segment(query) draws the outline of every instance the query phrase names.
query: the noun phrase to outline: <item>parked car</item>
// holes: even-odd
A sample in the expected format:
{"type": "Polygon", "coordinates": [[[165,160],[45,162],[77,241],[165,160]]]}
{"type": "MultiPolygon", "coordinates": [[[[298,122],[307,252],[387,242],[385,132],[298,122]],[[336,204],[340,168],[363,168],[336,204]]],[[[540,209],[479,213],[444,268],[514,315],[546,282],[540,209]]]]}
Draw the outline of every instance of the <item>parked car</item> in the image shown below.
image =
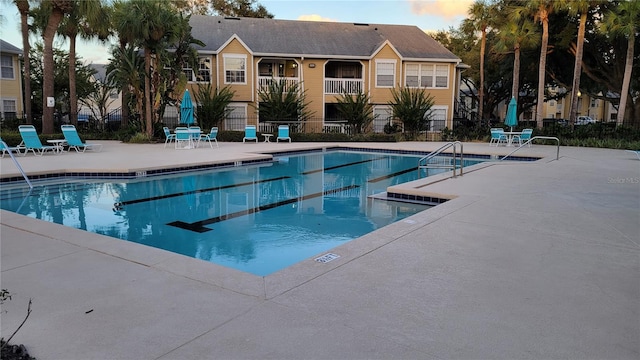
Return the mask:
{"type": "Polygon", "coordinates": [[[596,120],[593,119],[589,116],[578,116],[576,119],[575,125],[583,125],[596,123],[596,120]]]}

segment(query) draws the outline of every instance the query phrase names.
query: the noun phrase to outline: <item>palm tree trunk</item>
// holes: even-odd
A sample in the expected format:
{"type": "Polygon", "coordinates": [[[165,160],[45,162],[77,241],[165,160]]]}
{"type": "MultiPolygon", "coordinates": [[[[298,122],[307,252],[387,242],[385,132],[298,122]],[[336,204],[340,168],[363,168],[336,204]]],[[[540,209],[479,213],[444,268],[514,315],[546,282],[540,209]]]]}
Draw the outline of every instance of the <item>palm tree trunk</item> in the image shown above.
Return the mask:
{"type": "Polygon", "coordinates": [[[72,125],[77,125],[78,102],[77,98],[76,79],[76,69],[75,65],[76,61],[76,35],[70,35],[69,38],[70,43],[69,52],[69,69],[68,73],[69,81],[69,96],[70,110],[69,119],[72,125]]]}
{"type": "Polygon", "coordinates": [[[543,31],[539,64],[538,87],[537,101],[536,112],[536,124],[538,128],[542,128],[543,124],[543,118],[544,96],[546,72],[546,56],[548,44],[548,18],[545,10],[541,16],[543,31]]]}
{"type": "Polygon", "coordinates": [[[574,124],[577,116],[578,98],[577,94],[578,94],[580,86],[581,70],[582,61],[584,45],[585,32],[587,16],[587,11],[582,11],[580,18],[580,23],[578,32],[577,45],[576,49],[574,69],[572,91],[572,97],[570,111],[570,124],[574,124]]]}
{"type": "Polygon", "coordinates": [[[512,96],[516,99],[516,103],[518,99],[519,85],[519,79],[520,57],[520,46],[521,45],[517,44],[514,47],[514,62],[513,69],[512,92],[512,96]]]}
{"type": "Polygon", "coordinates": [[[23,44],[23,72],[24,94],[24,109],[26,121],[27,124],[32,124],[32,108],[30,72],[30,54],[29,31],[28,18],[29,6],[27,1],[26,9],[20,9],[21,19],[21,28],[23,44]]]}
{"type": "Polygon", "coordinates": [[[52,134],[54,131],[54,123],[53,119],[54,111],[54,107],[47,107],[47,98],[51,97],[54,98],[54,70],[53,47],[53,40],[59,24],[63,17],[64,13],[56,8],[54,8],[50,16],[43,35],[44,46],[43,63],[43,107],[42,130],[43,134],[52,134]]]}
{"type": "Polygon", "coordinates": [[[630,31],[628,42],[628,46],[626,55],[625,72],[623,78],[623,82],[621,91],[620,96],[620,102],[617,115],[617,125],[624,125],[626,107],[627,103],[628,96],[630,84],[631,75],[633,67],[634,46],[635,40],[635,33],[630,31]]]}

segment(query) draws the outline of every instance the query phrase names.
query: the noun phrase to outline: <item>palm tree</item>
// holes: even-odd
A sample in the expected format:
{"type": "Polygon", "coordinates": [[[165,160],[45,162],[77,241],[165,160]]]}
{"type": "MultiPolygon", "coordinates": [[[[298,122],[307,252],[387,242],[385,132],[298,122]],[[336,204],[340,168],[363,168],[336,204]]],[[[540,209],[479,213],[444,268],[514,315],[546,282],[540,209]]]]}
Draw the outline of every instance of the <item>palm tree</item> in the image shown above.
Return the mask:
{"type": "Polygon", "coordinates": [[[29,56],[30,49],[28,15],[29,17],[30,6],[28,0],[13,0],[20,13],[21,19],[21,29],[23,45],[23,82],[25,98],[26,98],[24,102],[26,123],[31,125],[32,121],[31,87],[31,74],[29,56]]]}
{"type": "Polygon", "coordinates": [[[272,79],[267,86],[258,88],[259,110],[260,120],[269,122],[286,121],[305,121],[310,118],[314,113],[307,109],[310,103],[306,101],[306,92],[302,90],[302,87],[300,83],[289,84],[283,79],[278,80],[272,79]]]}
{"type": "Polygon", "coordinates": [[[469,17],[463,23],[463,28],[471,28],[481,32],[480,61],[480,80],[478,88],[478,98],[479,105],[478,114],[480,122],[484,119],[484,66],[486,43],[486,34],[491,22],[490,6],[487,0],[478,0],[472,4],[468,11],[469,17]]]}
{"type": "Polygon", "coordinates": [[[76,73],[75,69],[76,59],[76,43],[77,35],[81,35],[84,38],[90,38],[96,36],[104,40],[109,36],[106,18],[106,13],[102,8],[100,0],[77,0],[73,2],[73,8],[65,17],[59,28],[59,33],[69,39],[69,91],[70,111],[69,118],[72,124],[77,124],[78,101],[76,89],[76,73]]]}
{"type": "MultiPolygon", "coordinates": [[[[514,54],[513,76],[512,85],[511,96],[518,100],[519,91],[520,69],[521,48],[528,48],[537,46],[540,40],[534,23],[526,18],[520,18],[508,16],[507,18],[512,19],[501,26],[497,36],[498,40],[494,47],[499,52],[512,50],[514,54]]],[[[507,9],[507,14],[508,12],[513,9],[507,9]]]]}
{"type": "Polygon", "coordinates": [[[570,15],[579,15],[580,19],[575,54],[575,58],[573,78],[569,123],[574,124],[577,116],[578,104],[578,96],[580,85],[580,81],[582,70],[582,62],[587,16],[590,9],[604,2],[601,0],[573,0],[568,7],[570,15]]]}
{"type": "Polygon", "coordinates": [[[43,0],[40,5],[42,16],[46,18],[46,24],[42,35],[44,43],[43,66],[43,108],[42,131],[45,135],[54,133],[54,108],[47,105],[47,98],[54,98],[54,71],[53,48],[53,41],[59,26],[65,14],[71,11],[73,7],[73,0],[43,0]]]}
{"type": "Polygon", "coordinates": [[[518,13],[523,10],[532,12],[534,16],[534,20],[539,21],[542,25],[543,30],[542,34],[540,55],[539,59],[538,82],[536,109],[536,115],[537,127],[542,129],[543,123],[543,114],[546,80],[546,57],[548,49],[549,33],[549,16],[556,8],[560,8],[563,6],[564,0],[530,0],[524,5],[526,6],[515,11],[518,13]]]}
{"type": "MultiPolygon", "coordinates": [[[[136,108],[139,115],[143,113],[143,105],[144,95],[142,90],[144,79],[144,64],[136,49],[132,46],[116,47],[112,50],[112,57],[107,68],[107,78],[109,82],[114,84],[124,93],[133,94],[136,101],[136,108]]],[[[128,104],[123,101],[122,106],[123,111],[128,108],[128,104]]],[[[130,96],[123,97],[123,100],[128,101],[130,96]]]]}
{"type": "Polygon", "coordinates": [[[614,8],[606,14],[602,28],[603,32],[609,32],[614,35],[620,35],[627,38],[627,48],[625,64],[625,69],[622,87],[620,93],[620,101],[617,116],[617,124],[622,125],[625,120],[626,107],[629,97],[629,92],[631,77],[633,66],[635,35],[640,25],[640,1],[635,0],[633,1],[622,1],[614,8]]]}
{"type": "Polygon", "coordinates": [[[359,134],[364,133],[375,118],[374,111],[374,107],[370,100],[370,96],[359,89],[357,93],[353,94],[346,91],[341,94],[340,95],[337,100],[337,109],[342,118],[347,121],[352,130],[351,134],[359,134]]]}
{"type": "Polygon", "coordinates": [[[394,118],[400,119],[404,125],[404,129],[408,132],[411,139],[416,139],[420,131],[426,130],[429,122],[429,115],[434,103],[434,96],[426,92],[424,88],[415,88],[403,87],[398,89],[394,88],[391,89],[393,100],[388,103],[392,108],[394,118]]]}

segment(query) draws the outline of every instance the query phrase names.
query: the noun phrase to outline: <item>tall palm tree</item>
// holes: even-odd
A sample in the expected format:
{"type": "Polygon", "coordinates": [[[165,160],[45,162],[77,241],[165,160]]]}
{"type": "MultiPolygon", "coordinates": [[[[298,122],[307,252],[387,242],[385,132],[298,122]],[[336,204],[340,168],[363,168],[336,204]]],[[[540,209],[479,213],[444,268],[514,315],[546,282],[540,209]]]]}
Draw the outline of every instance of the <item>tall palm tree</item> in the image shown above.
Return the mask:
{"type": "Polygon", "coordinates": [[[21,29],[23,45],[23,82],[25,98],[24,104],[26,123],[31,125],[32,121],[31,86],[31,74],[29,56],[30,49],[28,16],[29,18],[30,5],[28,0],[13,0],[19,11],[21,19],[21,29]]]}
{"type": "Polygon", "coordinates": [[[54,70],[53,47],[53,41],[59,26],[65,14],[71,11],[73,7],[73,0],[43,0],[40,5],[41,9],[41,14],[47,19],[45,27],[42,35],[44,43],[43,66],[43,108],[42,131],[45,135],[54,133],[54,108],[47,105],[47,98],[54,98],[54,70]]]}
{"type": "Polygon", "coordinates": [[[538,129],[543,127],[543,111],[545,94],[546,80],[546,56],[548,51],[549,33],[549,15],[555,11],[555,9],[563,7],[565,0],[529,0],[521,6],[516,8],[514,15],[518,17],[525,16],[529,14],[533,14],[534,20],[540,22],[542,26],[541,50],[540,51],[538,77],[538,83],[536,107],[536,120],[538,129]]]}
{"type": "MultiPolygon", "coordinates": [[[[520,70],[521,48],[537,47],[540,42],[540,38],[534,23],[527,18],[520,18],[509,16],[505,16],[509,20],[500,27],[497,37],[497,41],[493,48],[498,52],[509,51],[513,51],[514,55],[513,75],[511,96],[518,100],[519,90],[520,70]]],[[[514,9],[506,9],[504,13],[508,14],[514,9]]]]}
{"type": "Polygon", "coordinates": [[[609,32],[614,35],[620,35],[627,38],[627,48],[622,88],[620,92],[620,101],[616,120],[618,125],[622,125],[625,120],[626,107],[629,97],[629,91],[633,64],[635,37],[636,33],[640,27],[640,1],[635,0],[631,1],[622,1],[614,8],[605,15],[602,28],[603,32],[609,32]]]}
{"type": "Polygon", "coordinates": [[[486,43],[486,38],[487,30],[491,23],[491,12],[489,0],[478,0],[472,4],[468,10],[469,18],[465,19],[462,26],[467,28],[471,28],[481,33],[480,60],[480,80],[478,88],[478,99],[479,103],[478,114],[480,122],[484,119],[484,66],[486,43]]]}
{"type": "MultiPolygon", "coordinates": [[[[121,91],[133,94],[136,101],[136,107],[138,114],[143,114],[143,107],[144,95],[142,90],[144,81],[144,64],[142,60],[138,55],[137,51],[132,45],[123,47],[114,47],[110,61],[107,67],[107,78],[110,83],[114,83],[121,91]]],[[[123,101],[122,109],[128,108],[127,104],[123,101]]],[[[129,96],[122,100],[128,100],[129,96]]]]}
{"type": "Polygon", "coordinates": [[[69,39],[69,93],[70,111],[69,118],[72,124],[77,124],[78,101],[76,89],[76,42],[78,34],[84,38],[89,38],[96,36],[105,41],[109,34],[106,20],[106,13],[102,8],[100,0],[77,0],[73,2],[73,8],[65,17],[59,28],[59,33],[69,39]]]}
{"type": "Polygon", "coordinates": [[[590,9],[604,2],[603,0],[574,0],[568,4],[569,13],[572,15],[579,15],[580,18],[576,44],[574,70],[571,96],[570,117],[570,124],[574,124],[577,116],[578,104],[578,96],[580,85],[580,81],[582,70],[582,63],[587,17],[590,9]]]}

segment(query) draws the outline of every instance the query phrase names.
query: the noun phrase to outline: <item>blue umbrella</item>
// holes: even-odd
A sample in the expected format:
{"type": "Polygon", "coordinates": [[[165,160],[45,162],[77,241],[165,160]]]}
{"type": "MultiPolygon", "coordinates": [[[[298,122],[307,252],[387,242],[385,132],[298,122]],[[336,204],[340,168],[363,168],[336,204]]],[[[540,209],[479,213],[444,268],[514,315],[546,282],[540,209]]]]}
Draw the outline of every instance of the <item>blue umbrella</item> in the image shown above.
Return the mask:
{"type": "Polygon", "coordinates": [[[181,123],[183,124],[190,125],[194,123],[194,113],[192,101],[188,89],[184,93],[182,100],[180,108],[181,118],[181,123]]]}
{"type": "Polygon", "coordinates": [[[505,125],[509,126],[512,129],[509,131],[513,131],[513,126],[517,126],[518,122],[517,115],[517,102],[514,96],[512,98],[508,106],[508,108],[505,120],[505,125]]]}

